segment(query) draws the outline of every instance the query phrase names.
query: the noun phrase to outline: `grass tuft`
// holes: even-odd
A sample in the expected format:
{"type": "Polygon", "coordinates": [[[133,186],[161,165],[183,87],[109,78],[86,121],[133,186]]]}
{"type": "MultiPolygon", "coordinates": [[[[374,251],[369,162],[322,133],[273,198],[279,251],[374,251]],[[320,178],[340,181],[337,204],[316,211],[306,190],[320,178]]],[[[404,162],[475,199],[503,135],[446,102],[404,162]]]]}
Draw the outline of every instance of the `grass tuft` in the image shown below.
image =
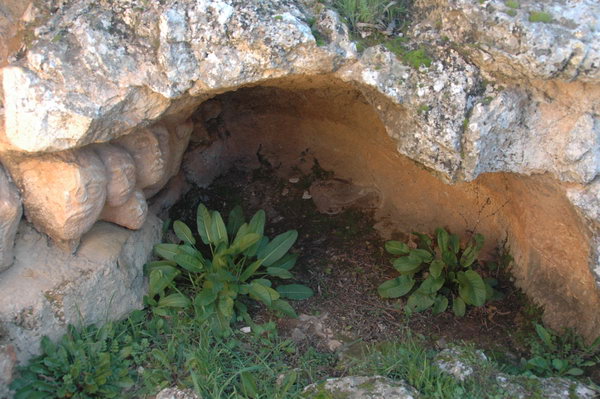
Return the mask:
{"type": "Polygon", "coordinates": [[[412,0],[399,0],[391,2],[388,0],[335,0],[334,6],[347,21],[353,31],[358,31],[361,26],[368,25],[385,30],[389,24],[394,23],[400,26],[407,22],[408,15],[412,0]]]}
{"type": "Polygon", "coordinates": [[[551,23],[553,20],[551,13],[534,11],[532,13],[531,11],[529,18],[529,22],[535,23],[539,22],[544,23],[551,23]]]}

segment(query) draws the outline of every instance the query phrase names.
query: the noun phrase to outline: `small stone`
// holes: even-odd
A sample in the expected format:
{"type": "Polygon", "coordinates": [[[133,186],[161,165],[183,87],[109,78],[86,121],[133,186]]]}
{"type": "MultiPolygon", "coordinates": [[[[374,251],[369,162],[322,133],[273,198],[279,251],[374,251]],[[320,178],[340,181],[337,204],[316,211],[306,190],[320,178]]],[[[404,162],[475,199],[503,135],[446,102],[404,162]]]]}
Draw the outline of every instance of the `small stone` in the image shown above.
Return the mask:
{"type": "Polygon", "coordinates": [[[240,328],[240,330],[241,332],[247,334],[251,332],[251,327],[247,326],[240,328]]]}
{"type": "Polygon", "coordinates": [[[190,389],[186,389],[182,390],[177,388],[165,388],[157,394],[156,399],[202,399],[197,395],[190,389]]]}
{"type": "Polygon", "coordinates": [[[298,183],[300,179],[297,177],[293,177],[288,180],[288,181],[293,184],[294,184],[298,183]]]}
{"type": "Polygon", "coordinates": [[[281,195],[283,196],[287,196],[285,195],[289,194],[289,190],[288,188],[284,188],[282,191],[281,195]]]}
{"type": "Polygon", "coordinates": [[[340,397],[351,399],[369,398],[374,399],[410,399],[417,398],[418,394],[414,388],[402,381],[394,381],[388,378],[380,376],[367,377],[359,376],[350,376],[341,378],[331,378],[322,383],[309,385],[304,390],[303,397],[310,398],[333,397],[340,397]]]}
{"type": "Polygon", "coordinates": [[[303,199],[307,200],[312,198],[312,197],[308,191],[304,191],[302,196],[302,200],[303,199]]]}

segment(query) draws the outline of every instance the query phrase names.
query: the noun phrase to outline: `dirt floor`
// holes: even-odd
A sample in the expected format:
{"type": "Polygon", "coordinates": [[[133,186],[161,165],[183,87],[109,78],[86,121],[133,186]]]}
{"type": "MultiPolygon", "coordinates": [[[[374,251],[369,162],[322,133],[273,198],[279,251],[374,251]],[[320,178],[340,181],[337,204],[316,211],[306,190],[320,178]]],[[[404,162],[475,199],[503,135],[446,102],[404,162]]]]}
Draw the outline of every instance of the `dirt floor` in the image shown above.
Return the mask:
{"type": "MultiPolygon", "coordinates": [[[[393,258],[383,250],[384,241],[376,230],[372,210],[358,209],[347,209],[335,216],[319,213],[313,201],[307,197],[308,189],[314,181],[334,178],[333,173],[325,171],[316,162],[310,175],[300,175],[295,178],[279,177],[274,169],[264,162],[261,168],[251,171],[234,169],[217,179],[206,189],[195,187],[170,211],[171,220],[180,219],[194,227],[198,202],[225,215],[236,205],[242,205],[247,219],[260,208],[267,213],[266,234],[271,237],[290,229],[297,229],[300,236],[291,251],[301,255],[293,271],[297,282],[310,286],[316,295],[308,300],[292,303],[296,310],[305,320],[318,320],[326,330],[325,335],[332,340],[342,342],[379,342],[394,339],[408,330],[427,337],[434,346],[443,346],[445,342],[465,341],[509,361],[517,361],[525,351],[524,337],[532,330],[532,321],[540,319],[541,311],[527,301],[524,295],[511,284],[509,270],[491,270],[483,266],[480,273],[498,278],[504,298],[480,308],[469,308],[465,317],[458,318],[449,310],[435,317],[428,311],[407,317],[403,309],[404,299],[386,300],[378,296],[377,287],[384,281],[397,275],[390,262],[393,258]]],[[[289,319],[276,319],[281,334],[293,335],[299,321],[289,319]]],[[[275,317],[264,309],[256,309],[255,320],[262,321],[275,317]]],[[[397,234],[393,238],[405,241],[412,238],[397,234]]],[[[310,342],[317,347],[323,342],[310,342]]]]}

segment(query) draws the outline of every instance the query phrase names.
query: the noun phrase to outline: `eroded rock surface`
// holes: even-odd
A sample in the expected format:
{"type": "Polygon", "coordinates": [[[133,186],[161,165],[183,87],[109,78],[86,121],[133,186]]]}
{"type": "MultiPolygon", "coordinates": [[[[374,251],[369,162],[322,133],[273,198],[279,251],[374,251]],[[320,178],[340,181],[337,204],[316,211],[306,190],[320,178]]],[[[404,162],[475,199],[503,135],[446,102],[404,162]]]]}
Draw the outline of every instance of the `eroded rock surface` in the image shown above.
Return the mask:
{"type": "Polygon", "coordinates": [[[387,399],[391,398],[402,399],[415,399],[420,397],[414,389],[405,383],[393,380],[380,376],[367,377],[359,376],[350,376],[341,378],[331,378],[320,384],[313,384],[306,387],[303,395],[308,398],[336,397],[352,399],[362,399],[366,398],[377,399],[387,399]]]}
{"type": "Polygon", "coordinates": [[[124,149],[118,146],[109,144],[103,144],[93,147],[105,166],[107,174],[107,191],[106,202],[109,207],[117,207],[122,205],[129,200],[135,189],[136,185],[136,172],[134,160],[130,154],[124,149]]]}
{"type": "Polygon", "coordinates": [[[124,204],[114,207],[106,205],[100,215],[100,220],[108,221],[133,230],[141,228],[145,221],[148,213],[148,205],[144,194],[142,191],[136,190],[124,204]]]}
{"type": "MultiPolygon", "coordinates": [[[[22,362],[39,353],[39,343],[42,336],[46,335],[55,340],[65,333],[68,324],[81,325],[100,323],[121,318],[131,311],[142,307],[142,298],[145,292],[143,269],[154,244],[160,241],[162,220],[150,215],[139,231],[132,231],[107,223],[98,223],[82,238],[80,247],[76,255],[72,255],[55,246],[48,238],[38,232],[30,225],[24,222],[20,224],[15,250],[16,256],[14,266],[0,274],[0,329],[3,333],[0,339],[0,366],[14,357],[13,361],[22,362]],[[12,355],[1,347],[6,344],[13,348],[12,355]]],[[[0,380],[0,396],[5,397],[6,392],[1,391],[8,385],[6,380],[0,380]]]]}
{"type": "Polygon", "coordinates": [[[14,241],[18,226],[22,216],[22,206],[20,197],[16,187],[9,179],[4,169],[0,165],[0,272],[6,269],[12,265],[14,258],[13,249],[14,241]]]}
{"type": "Polygon", "coordinates": [[[27,157],[16,161],[8,166],[22,193],[26,217],[37,228],[68,248],[74,249],[80,237],[90,229],[98,218],[104,206],[107,189],[107,174],[103,163],[92,149],[81,149],[33,157],[27,157]]]}
{"type": "Polygon", "coordinates": [[[310,187],[309,192],[319,212],[332,215],[337,214],[348,208],[374,209],[379,208],[381,202],[379,193],[372,187],[361,187],[354,185],[350,182],[339,179],[332,179],[328,180],[320,180],[313,183],[310,187]]]}

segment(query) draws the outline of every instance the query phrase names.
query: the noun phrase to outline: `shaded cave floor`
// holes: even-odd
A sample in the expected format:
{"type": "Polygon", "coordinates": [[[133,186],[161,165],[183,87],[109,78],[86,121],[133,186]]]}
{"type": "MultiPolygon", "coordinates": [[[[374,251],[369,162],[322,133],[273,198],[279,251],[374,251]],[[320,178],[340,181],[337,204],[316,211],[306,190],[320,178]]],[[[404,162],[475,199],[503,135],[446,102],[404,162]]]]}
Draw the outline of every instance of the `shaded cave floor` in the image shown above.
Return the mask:
{"type": "MultiPolygon", "coordinates": [[[[360,342],[374,343],[400,339],[407,331],[424,337],[435,348],[443,347],[447,343],[464,341],[482,349],[501,362],[515,362],[527,355],[526,340],[533,330],[533,322],[540,322],[541,310],[534,305],[512,284],[509,270],[481,268],[482,273],[497,278],[504,298],[478,308],[470,307],[463,318],[456,317],[450,309],[439,315],[433,315],[428,311],[407,316],[402,309],[406,298],[390,300],[379,298],[376,288],[384,281],[398,275],[391,265],[392,256],[383,251],[385,241],[374,227],[377,223],[370,209],[347,209],[336,215],[321,214],[311,199],[303,198],[314,181],[332,178],[334,173],[323,170],[316,160],[309,174],[298,171],[292,178],[278,176],[276,169],[264,162],[260,168],[252,170],[233,168],[218,178],[207,188],[193,187],[170,211],[170,221],[180,219],[190,226],[196,226],[196,208],[201,201],[210,209],[217,210],[225,217],[234,206],[241,205],[247,219],[259,209],[265,209],[267,217],[265,234],[272,237],[290,229],[297,229],[300,236],[291,251],[299,254],[299,259],[292,271],[296,282],[310,286],[316,294],[311,299],[291,302],[297,313],[319,319],[333,334],[335,338],[345,344],[360,342]]],[[[258,322],[276,321],[280,334],[291,337],[298,322],[292,319],[278,318],[263,307],[254,307],[253,319],[258,322]]],[[[327,351],[327,344],[317,337],[308,337],[304,345],[327,351]]],[[[404,242],[411,237],[395,232],[391,236],[404,242]]]]}

